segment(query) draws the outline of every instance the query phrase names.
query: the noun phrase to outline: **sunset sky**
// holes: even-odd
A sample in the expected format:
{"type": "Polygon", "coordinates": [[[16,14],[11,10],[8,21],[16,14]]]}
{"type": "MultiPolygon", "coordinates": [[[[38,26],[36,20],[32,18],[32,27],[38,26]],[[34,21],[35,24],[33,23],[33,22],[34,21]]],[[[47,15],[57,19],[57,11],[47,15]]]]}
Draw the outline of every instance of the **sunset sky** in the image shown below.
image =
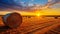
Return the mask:
{"type": "Polygon", "coordinates": [[[60,8],[60,3],[56,4],[53,3],[55,3],[60,2],[60,0],[0,0],[0,9],[3,8],[4,9],[5,7],[5,9],[9,7],[13,9],[16,8],[14,9],[18,8],[18,9],[23,7],[21,6],[25,6],[23,5],[27,6],[27,4],[31,6],[31,5],[36,4],[44,5],[48,3],[49,2],[53,4],[55,4],[51,6],[54,8],[60,8]]]}

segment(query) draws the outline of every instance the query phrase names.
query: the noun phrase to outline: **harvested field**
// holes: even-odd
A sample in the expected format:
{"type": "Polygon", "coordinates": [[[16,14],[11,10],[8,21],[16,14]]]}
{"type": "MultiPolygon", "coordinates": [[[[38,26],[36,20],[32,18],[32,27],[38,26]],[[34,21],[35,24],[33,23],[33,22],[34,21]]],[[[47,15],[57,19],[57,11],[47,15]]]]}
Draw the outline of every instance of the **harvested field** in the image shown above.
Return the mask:
{"type": "Polygon", "coordinates": [[[20,27],[16,28],[16,29],[11,29],[11,28],[9,28],[7,25],[6,27],[2,27],[2,28],[0,28],[0,30],[1,32],[0,32],[2,34],[49,34],[52,33],[52,34],[56,34],[56,33],[54,33],[55,31],[57,31],[58,34],[60,33],[60,31],[57,31],[58,28],[58,25],[60,25],[60,18],[57,19],[54,19],[53,17],[46,17],[46,18],[42,18],[42,17],[31,17],[31,18],[28,18],[28,17],[23,17],[23,21],[20,27]],[[53,31],[53,33],[51,31],[53,31]],[[55,29],[56,28],[56,30],[55,29]],[[49,32],[51,32],[49,33],[49,32]],[[8,27],[8,28],[7,27],[8,27]],[[3,29],[2,29],[3,28],[3,29]],[[2,30],[2,31],[1,30],[2,30]],[[54,31],[53,30],[54,30],[54,31]]]}

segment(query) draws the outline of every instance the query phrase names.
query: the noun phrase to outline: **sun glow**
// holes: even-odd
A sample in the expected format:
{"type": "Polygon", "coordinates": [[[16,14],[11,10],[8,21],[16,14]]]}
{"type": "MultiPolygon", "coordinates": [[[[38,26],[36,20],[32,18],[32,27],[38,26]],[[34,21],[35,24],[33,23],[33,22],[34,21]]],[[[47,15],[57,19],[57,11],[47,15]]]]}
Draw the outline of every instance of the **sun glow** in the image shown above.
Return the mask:
{"type": "Polygon", "coordinates": [[[41,16],[41,14],[38,10],[36,13],[36,16],[41,16]]]}
{"type": "Polygon", "coordinates": [[[40,16],[40,13],[35,14],[38,16],[40,16]]]}

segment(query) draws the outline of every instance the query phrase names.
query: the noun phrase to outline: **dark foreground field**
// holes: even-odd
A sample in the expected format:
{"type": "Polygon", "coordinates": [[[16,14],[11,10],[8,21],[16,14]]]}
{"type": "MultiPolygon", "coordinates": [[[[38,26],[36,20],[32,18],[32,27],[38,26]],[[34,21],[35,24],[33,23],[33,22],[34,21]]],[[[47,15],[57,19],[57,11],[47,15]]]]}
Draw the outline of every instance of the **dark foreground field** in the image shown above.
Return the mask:
{"type": "Polygon", "coordinates": [[[1,28],[0,26],[0,34],[60,34],[60,18],[56,19],[55,19],[52,17],[48,17],[44,18],[40,17],[30,17],[32,18],[23,17],[23,22],[20,27],[16,28],[17,29],[12,29],[8,27],[3,27],[1,28]]]}

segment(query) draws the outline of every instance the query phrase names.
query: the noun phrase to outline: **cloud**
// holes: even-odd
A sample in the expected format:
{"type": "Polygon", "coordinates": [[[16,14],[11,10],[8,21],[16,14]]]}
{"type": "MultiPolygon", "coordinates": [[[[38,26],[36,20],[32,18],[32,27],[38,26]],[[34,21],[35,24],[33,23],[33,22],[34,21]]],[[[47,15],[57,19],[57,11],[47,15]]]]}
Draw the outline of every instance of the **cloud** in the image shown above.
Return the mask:
{"type": "Polygon", "coordinates": [[[17,0],[16,2],[13,0],[0,0],[0,9],[5,9],[5,10],[9,9],[13,9],[14,10],[18,9],[18,10],[22,8],[22,5],[17,3],[17,0]]]}
{"type": "Polygon", "coordinates": [[[60,0],[48,0],[49,3],[56,3],[60,2],[60,0]]]}
{"type": "Polygon", "coordinates": [[[47,2],[46,7],[48,7],[60,2],[60,0],[48,0],[48,4],[47,2]]]}
{"type": "Polygon", "coordinates": [[[51,2],[53,0],[48,0],[48,2],[51,2]]]}
{"type": "Polygon", "coordinates": [[[60,3],[56,4],[50,7],[53,8],[60,8],[60,4],[58,4],[60,3]]]}

